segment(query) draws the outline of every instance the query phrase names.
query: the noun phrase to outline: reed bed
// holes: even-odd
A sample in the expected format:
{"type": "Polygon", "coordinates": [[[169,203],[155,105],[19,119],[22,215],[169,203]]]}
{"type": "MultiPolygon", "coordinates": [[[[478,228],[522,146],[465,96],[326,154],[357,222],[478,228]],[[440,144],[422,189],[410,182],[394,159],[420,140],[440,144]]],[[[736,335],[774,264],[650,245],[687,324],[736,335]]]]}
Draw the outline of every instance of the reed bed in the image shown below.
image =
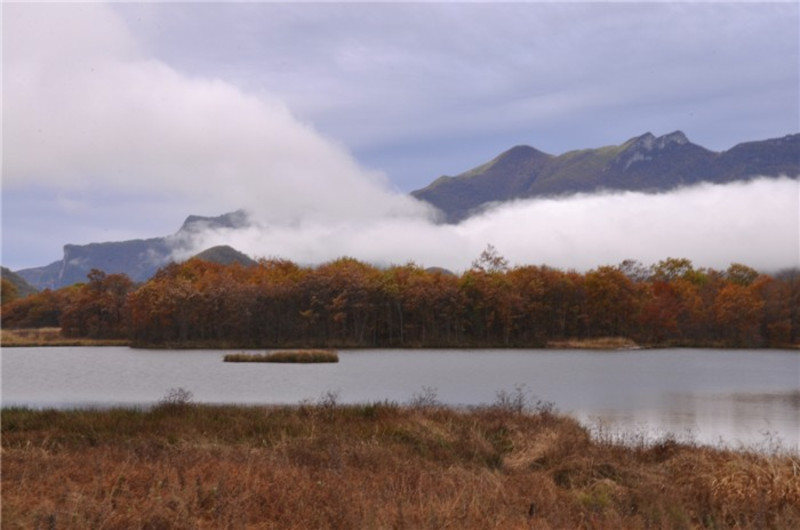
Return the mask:
{"type": "Polygon", "coordinates": [[[337,352],[331,350],[311,349],[304,349],[302,350],[286,350],[260,354],[249,354],[245,353],[227,354],[223,357],[224,362],[254,362],[277,363],[339,363],[339,358],[337,352]]]}
{"type": "Polygon", "coordinates": [[[670,441],[621,445],[593,438],[575,421],[546,409],[530,413],[503,404],[472,411],[457,411],[426,402],[426,406],[400,406],[389,403],[343,406],[330,398],[318,403],[279,407],[199,406],[183,399],[179,408],[168,402],[148,410],[51,410],[5,409],[2,415],[2,528],[110,529],[341,528],[579,529],[800,528],[800,462],[796,454],[720,450],[670,441]]]}

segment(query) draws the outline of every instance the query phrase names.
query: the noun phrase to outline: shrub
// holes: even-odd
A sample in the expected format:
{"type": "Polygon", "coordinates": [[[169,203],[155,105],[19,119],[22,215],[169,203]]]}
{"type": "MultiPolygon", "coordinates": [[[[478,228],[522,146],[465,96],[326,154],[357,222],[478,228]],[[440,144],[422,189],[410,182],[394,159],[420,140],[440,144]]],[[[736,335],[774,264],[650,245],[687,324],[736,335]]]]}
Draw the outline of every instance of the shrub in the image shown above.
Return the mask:
{"type": "Polygon", "coordinates": [[[186,389],[180,387],[178,388],[171,388],[158,403],[157,408],[162,410],[179,412],[187,409],[192,406],[193,395],[192,392],[186,389]]]}

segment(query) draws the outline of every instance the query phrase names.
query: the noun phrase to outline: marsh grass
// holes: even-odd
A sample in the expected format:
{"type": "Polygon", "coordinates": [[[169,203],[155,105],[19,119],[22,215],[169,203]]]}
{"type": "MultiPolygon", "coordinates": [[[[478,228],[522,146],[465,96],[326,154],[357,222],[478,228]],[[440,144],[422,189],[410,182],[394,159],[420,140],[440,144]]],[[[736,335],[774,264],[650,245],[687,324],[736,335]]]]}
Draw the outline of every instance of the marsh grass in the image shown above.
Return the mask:
{"type": "Polygon", "coordinates": [[[53,327],[43,328],[0,329],[0,343],[4,347],[30,347],[53,346],[121,346],[128,345],[129,341],[116,339],[65,338],[61,334],[61,328],[53,327]]]}
{"type": "Polygon", "coordinates": [[[339,363],[338,354],[334,351],[330,350],[310,349],[304,349],[302,350],[285,350],[262,354],[249,354],[245,353],[227,354],[223,357],[224,362],[253,362],[276,363],[339,363]]]}
{"type": "Polygon", "coordinates": [[[557,341],[551,341],[547,343],[547,348],[554,349],[582,349],[605,350],[622,350],[639,349],[640,347],[637,343],[630,339],[623,337],[600,337],[589,339],[572,339],[557,341]]]}
{"type": "Polygon", "coordinates": [[[528,413],[502,404],[466,411],[437,406],[403,407],[390,403],[343,405],[331,397],[293,407],[247,407],[198,405],[176,390],[167,404],[147,410],[127,409],[58,411],[54,410],[4,409],[2,415],[2,448],[3,528],[290,528],[533,528],[656,529],[689,528],[800,528],[800,463],[797,455],[720,450],[672,441],[623,445],[595,439],[576,421],[547,410],[528,413]]]}

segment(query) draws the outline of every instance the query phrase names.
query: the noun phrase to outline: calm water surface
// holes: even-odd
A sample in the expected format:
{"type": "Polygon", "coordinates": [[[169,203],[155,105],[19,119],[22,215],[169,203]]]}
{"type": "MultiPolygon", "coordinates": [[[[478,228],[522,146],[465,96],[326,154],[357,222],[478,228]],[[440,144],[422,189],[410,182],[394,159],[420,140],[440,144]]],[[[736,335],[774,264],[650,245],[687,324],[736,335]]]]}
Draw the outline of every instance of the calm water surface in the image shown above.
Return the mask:
{"type": "Polygon", "coordinates": [[[766,445],[778,442],[786,449],[800,451],[800,351],[678,349],[600,352],[573,350],[373,350],[341,351],[339,364],[304,365],[221,362],[226,350],[136,350],[122,347],[110,348],[61,347],[57,348],[7,348],[0,351],[2,374],[2,400],[4,406],[65,407],[133,405],[150,405],[160,400],[173,388],[189,389],[198,403],[289,404],[317,400],[329,392],[337,393],[339,402],[350,403],[391,400],[402,404],[432,389],[441,403],[457,406],[492,404],[501,391],[512,392],[519,386],[531,399],[552,402],[556,408],[603,432],[661,436],[669,432],[679,438],[721,445],[766,445]]]}

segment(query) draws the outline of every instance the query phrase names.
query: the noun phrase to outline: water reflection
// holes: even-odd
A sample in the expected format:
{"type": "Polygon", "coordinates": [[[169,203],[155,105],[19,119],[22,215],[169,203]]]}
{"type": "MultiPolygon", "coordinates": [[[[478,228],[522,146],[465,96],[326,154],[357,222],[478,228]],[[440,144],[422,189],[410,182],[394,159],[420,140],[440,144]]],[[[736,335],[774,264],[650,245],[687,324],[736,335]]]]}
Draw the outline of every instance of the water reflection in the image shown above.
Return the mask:
{"type": "Polygon", "coordinates": [[[770,451],[780,448],[800,452],[800,392],[782,392],[753,394],[744,393],[707,395],[682,393],[669,395],[660,408],[625,411],[607,410],[586,412],[578,411],[577,416],[601,437],[634,443],[645,441],[650,442],[670,437],[680,441],[701,443],[734,448],[747,447],[770,451]]]}
{"type": "Polygon", "coordinates": [[[337,393],[342,403],[381,401],[408,402],[424,388],[435,390],[437,400],[454,407],[491,404],[500,392],[522,387],[530,399],[552,402],[558,410],[575,416],[607,434],[614,430],[621,436],[647,436],[650,440],[669,433],[680,439],[731,446],[764,444],[779,439],[784,447],[800,451],[800,353],[795,351],[701,350],[657,350],[614,352],[515,350],[369,350],[340,352],[341,363],[333,365],[274,365],[222,362],[223,351],[132,350],[127,348],[19,348],[2,350],[2,397],[4,405],[21,404],[38,407],[149,405],[161,399],[172,387],[190,389],[196,401],[212,403],[295,403],[317,399],[329,391],[337,393]]]}

